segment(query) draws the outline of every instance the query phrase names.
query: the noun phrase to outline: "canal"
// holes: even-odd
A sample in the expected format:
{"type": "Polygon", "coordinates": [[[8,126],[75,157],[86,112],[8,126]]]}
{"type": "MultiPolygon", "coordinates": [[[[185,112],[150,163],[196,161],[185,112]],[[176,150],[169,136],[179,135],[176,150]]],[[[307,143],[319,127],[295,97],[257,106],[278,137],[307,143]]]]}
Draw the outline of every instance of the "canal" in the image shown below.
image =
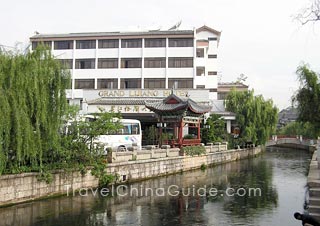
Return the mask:
{"type": "Polygon", "coordinates": [[[291,226],[302,224],[293,218],[293,213],[297,211],[302,212],[304,207],[307,175],[311,155],[305,151],[289,149],[272,149],[253,159],[243,160],[200,170],[191,171],[121,186],[110,190],[107,197],[105,191],[84,191],[73,196],[72,191],[66,196],[22,204],[4,208],[0,208],[0,225],[28,226],[33,225],[59,226],[66,225],[88,226],[117,225],[140,225],[151,226],[170,225],[174,226],[183,225],[221,225],[268,226],[272,225],[291,226]]]}

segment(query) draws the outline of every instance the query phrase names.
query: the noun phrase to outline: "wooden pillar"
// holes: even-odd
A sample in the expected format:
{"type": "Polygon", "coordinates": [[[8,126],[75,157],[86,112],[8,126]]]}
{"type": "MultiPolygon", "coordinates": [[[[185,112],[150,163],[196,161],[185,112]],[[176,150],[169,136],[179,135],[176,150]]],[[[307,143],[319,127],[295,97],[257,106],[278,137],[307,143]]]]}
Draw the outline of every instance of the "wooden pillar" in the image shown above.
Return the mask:
{"type": "Polygon", "coordinates": [[[197,126],[198,130],[197,139],[201,139],[200,136],[200,119],[199,122],[197,126]]]}
{"type": "Polygon", "coordinates": [[[179,147],[181,147],[183,142],[183,129],[184,123],[183,125],[183,120],[181,119],[180,123],[179,121],[179,125],[178,130],[179,128],[178,133],[178,141],[179,147]]]}

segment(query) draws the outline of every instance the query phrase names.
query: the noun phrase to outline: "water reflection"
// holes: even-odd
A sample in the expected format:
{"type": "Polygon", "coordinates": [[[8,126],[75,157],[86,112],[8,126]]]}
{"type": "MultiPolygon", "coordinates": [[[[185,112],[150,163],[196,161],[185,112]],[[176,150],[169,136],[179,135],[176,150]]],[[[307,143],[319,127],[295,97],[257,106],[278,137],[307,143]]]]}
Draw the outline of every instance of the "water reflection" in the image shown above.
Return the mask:
{"type": "MultiPolygon", "coordinates": [[[[39,225],[85,225],[89,226],[116,225],[244,225],[280,225],[300,225],[291,218],[293,212],[302,210],[306,179],[307,167],[311,156],[307,153],[302,151],[274,149],[257,158],[230,163],[210,168],[204,171],[198,170],[145,181],[132,184],[132,189],[151,188],[155,190],[162,187],[166,191],[172,184],[176,185],[180,194],[174,197],[167,195],[158,197],[154,196],[137,194],[133,197],[126,196],[104,197],[90,195],[86,197],[63,197],[18,205],[0,209],[0,225],[14,225],[18,226],[39,225]],[[262,196],[248,196],[250,195],[227,197],[224,192],[229,188],[260,188],[262,196]],[[215,196],[192,194],[188,196],[182,194],[182,188],[192,188],[197,189],[202,187],[211,188],[217,188],[219,195],[215,196]]],[[[131,189],[122,189],[127,192],[131,189]]]]}

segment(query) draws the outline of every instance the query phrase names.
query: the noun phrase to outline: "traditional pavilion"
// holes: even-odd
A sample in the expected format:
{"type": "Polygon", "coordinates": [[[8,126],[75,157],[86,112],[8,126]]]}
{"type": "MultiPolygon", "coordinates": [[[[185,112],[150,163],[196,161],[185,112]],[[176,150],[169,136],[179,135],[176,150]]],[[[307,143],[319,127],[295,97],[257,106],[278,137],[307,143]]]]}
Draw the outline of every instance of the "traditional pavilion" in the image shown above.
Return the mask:
{"type": "Polygon", "coordinates": [[[164,144],[168,144],[174,147],[178,147],[194,145],[201,145],[200,129],[200,125],[203,119],[203,115],[211,110],[211,106],[207,105],[201,105],[189,98],[181,98],[172,93],[163,100],[151,102],[145,101],[145,107],[156,113],[159,121],[158,126],[160,130],[160,145],[164,144]]]}

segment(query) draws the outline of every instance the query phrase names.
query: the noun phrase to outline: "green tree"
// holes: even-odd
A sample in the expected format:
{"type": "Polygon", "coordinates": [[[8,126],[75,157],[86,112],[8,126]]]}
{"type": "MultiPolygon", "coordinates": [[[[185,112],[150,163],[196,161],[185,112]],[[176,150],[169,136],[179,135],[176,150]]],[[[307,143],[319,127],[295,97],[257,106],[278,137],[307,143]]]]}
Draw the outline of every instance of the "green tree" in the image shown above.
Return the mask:
{"type": "Polygon", "coordinates": [[[98,135],[112,133],[120,128],[120,124],[115,121],[115,117],[119,118],[119,114],[102,112],[93,120],[89,121],[77,120],[78,109],[68,106],[65,93],[70,83],[69,72],[63,68],[59,61],[53,58],[49,50],[41,47],[26,55],[1,53],[0,54],[0,173],[16,173],[30,171],[39,171],[46,175],[50,169],[62,169],[69,168],[73,169],[84,168],[89,165],[97,167],[96,174],[105,181],[107,177],[102,171],[105,167],[105,160],[102,155],[103,146],[98,143],[98,135]]]}
{"type": "Polygon", "coordinates": [[[291,136],[302,135],[303,137],[310,138],[315,138],[316,130],[313,124],[312,124],[308,122],[291,122],[284,127],[279,130],[278,134],[283,135],[291,136]]]}
{"type": "Polygon", "coordinates": [[[264,144],[271,135],[275,132],[277,120],[278,110],[274,105],[272,100],[266,100],[260,95],[254,97],[254,91],[235,92],[235,90],[231,91],[226,100],[227,110],[236,113],[236,120],[238,125],[240,129],[240,139],[246,141],[250,141],[256,144],[264,144]]]}
{"type": "Polygon", "coordinates": [[[296,93],[293,95],[292,100],[293,104],[297,107],[299,115],[298,116],[298,121],[306,123],[307,122],[311,123],[314,127],[318,132],[314,134],[315,138],[319,134],[320,128],[320,93],[319,74],[309,69],[308,65],[303,65],[297,68],[297,72],[298,78],[300,82],[300,86],[296,93]]]}
{"type": "Polygon", "coordinates": [[[202,132],[201,139],[202,137],[202,142],[206,144],[212,142],[220,142],[226,139],[226,132],[225,121],[219,115],[215,114],[211,114],[209,118],[207,119],[205,124],[201,131],[202,132]]]}
{"type": "Polygon", "coordinates": [[[66,70],[62,70],[60,63],[53,58],[50,52],[44,49],[39,49],[25,55],[19,54],[14,54],[0,53],[0,157],[0,174],[6,170],[11,170],[21,166],[29,165],[37,167],[42,165],[44,161],[50,161],[50,156],[58,154],[61,150],[59,129],[61,125],[63,116],[67,105],[65,90],[70,82],[69,78],[69,74],[66,70]]]}

